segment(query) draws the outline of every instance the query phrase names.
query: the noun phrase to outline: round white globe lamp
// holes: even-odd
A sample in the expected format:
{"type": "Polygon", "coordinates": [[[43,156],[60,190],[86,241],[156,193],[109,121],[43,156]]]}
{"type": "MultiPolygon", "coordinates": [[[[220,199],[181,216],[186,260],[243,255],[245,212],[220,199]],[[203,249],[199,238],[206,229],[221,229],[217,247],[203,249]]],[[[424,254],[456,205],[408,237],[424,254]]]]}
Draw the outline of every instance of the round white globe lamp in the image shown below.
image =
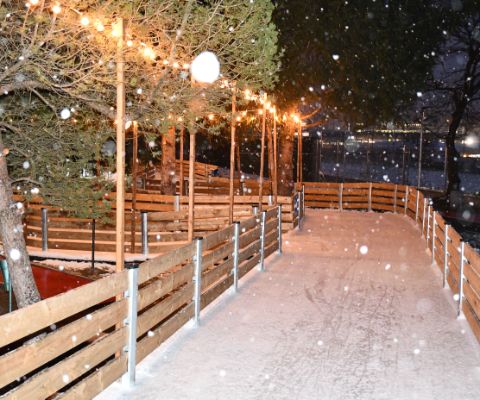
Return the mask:
{"type": "Polygon", "coordinates": [[[195,82],[210,84],[216,81],[220,74],[220,63],[218,59],[214,53],[208,51],[204,51],[195,58],[191,64],[190,71],[193,78],[195,82]]]}

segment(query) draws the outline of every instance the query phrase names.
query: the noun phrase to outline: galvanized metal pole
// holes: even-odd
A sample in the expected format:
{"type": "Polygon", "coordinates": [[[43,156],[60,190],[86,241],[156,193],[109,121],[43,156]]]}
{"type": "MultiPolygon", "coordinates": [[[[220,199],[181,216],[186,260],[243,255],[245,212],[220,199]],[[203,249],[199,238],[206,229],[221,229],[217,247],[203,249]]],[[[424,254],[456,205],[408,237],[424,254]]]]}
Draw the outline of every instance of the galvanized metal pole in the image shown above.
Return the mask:
{"type": "Polygon", "coordinates": [[[265,257],[265,240],[266,220],[266,211],[262,211],[261,216],[261,229],[260,242],[261,246],[260,253],[260,261],[259,270],[263,272],[265,269],[264,263],[265,257]]]}
{"type": "Polygon", "coordinates": [[[427,209],[427,200],[425,197],[424,199],[423,215],[422,222],[422,237],[424,236],[425,228],[426,215],[427,209]]]}
{"type": "Polygon", "coordinates": [[[144,256],[148,256],[149,251],[148,246],[148,213],[142,210],[141,215],[141,231],[142,249],[142,253],[144,256]]]}
{"type": "Polygon", "coordinates": [[[464,264],[465,260],[464,253],[464,247],[465,243],[462,241],[460,245],[460,255],[461,261],[460,259],[459,284],[459,288],[458,311],[457,315],[459,318],[462,314],[463,310],[463,304],[464,290],[463,286],[464,278],[464,264]]]}
{"type": "Polygon", "coordinates": [[[234,235],[233,239],[234,243],[233,264],[233,276],[234,280],[233,285],[234,291],[237,292],[238,290],[238,284],[239,276],[238,272],[239,260],[239,251],[240,229],[240,222],[234,222],[234,235]]]}
{"type": "Polygon", "coordinates": [[[128,336],[126,349],[127,355],[127,366],[126,383],[131,386],[135,383],[136,354],[137,340],[137,319],[138,307],[137,303],[138,297],[138,264],[133,264],[127,266],[128,272],[128,291],[125,295],[128,301],[128,315],[125,324],[128,329],[128,336]]]}
{"type": "Polygon", "coordinates": [[[278,205],[278,212],[277,216],[278,220],[278,244],[278,254],[282,254],[282,206],[280,205],[278,205]]]}
{"type": "Polygon", "coordinates": [[[431,206],[432,205],[428,205],[427,216],[427,229],[426,234],[427,246],[428,248],[428,242],[430,239],[430,218],[431,212],[430,214],[431,206]]]}
{"type": "Polygon", "coordinates": [[[47,251],[48,249],[48,209],[46,208],[42,208],[41,211],[41,216],[42,236],[42,251],[47,251]]]}
{"type": "Polygon", "coordinates": [[[444,258],[443,279],[443,288],[446,288],[447,284],[448,266],[448,256],[449,254],[448,250],[449,240],[450,240],[448,235],[449,229],[449,225],[446,224],[444,228],[444,233],[445,237],[444,244],[444,258]]]}
{"type": "Polygon", "coordinates": [[[195,326],[198,326],[200,322],[201,300],[202,268],[202,258],[203,238],[196,238],[196,253],[194,257],[194,261],[195,265],[194,270],[194,299],[194,320],[195,326]]]}
{"type": "Polygon", "coordinates": [[[432,231],[432,264],[435,264],[435,249],[436,231],[436,211],[433,211],[432,231]]]}

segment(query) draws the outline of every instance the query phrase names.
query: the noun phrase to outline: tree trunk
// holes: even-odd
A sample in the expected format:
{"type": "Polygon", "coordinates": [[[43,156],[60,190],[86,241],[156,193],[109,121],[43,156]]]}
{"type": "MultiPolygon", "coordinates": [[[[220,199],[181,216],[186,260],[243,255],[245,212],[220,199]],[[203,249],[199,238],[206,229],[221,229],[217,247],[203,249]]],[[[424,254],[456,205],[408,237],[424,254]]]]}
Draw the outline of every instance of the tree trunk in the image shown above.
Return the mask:
{"type": "Polygon", "coordinates": [[[170,127],[167,133],[162,136],[162,151],[161,174],[161,190],[162,194],[169,195],[175,195],[176,193],[175,171],[176,167],[175,162],[176,158],[175,153],[175,127],[170,127]]]}
{"type": "Polygon", "coordinates": [[[6,158],[3,152],[4,150],[3,142],[0,137],[0,238],[3,243],[6,258],[11,278],[12,286],[18,308],[22,308],[41,300],[39,293],[34,280],[29,258],[23,233],[22,219],[21,215],[23,208],[18,209],[15,204],[8,174],[6,158]]]}
{"type": "Polygon", "coordinates": [[[457,135],[457,131],[459,127],[465,111],[467,104],[464,100],[456,103],[456,107],[452,115],[446,140],[446,147],[447,155],[446,160],[447,164],[446,168],[447,172],[447,197],[453,191],[459,190],[460,186],[459,167],[459,158],[460,156],[455,146],[455,140],[457,135]]]}
{"type": "Polygon", "coordinates": [[[293,164],[294,142],[294,136],[295,126],[293,122],[288,121],[282,130],[281,129],[279,148],[279,184],[278,189],[279,195],[286,196],[290,196],[292,193],[294,188],[293,177],[293,164]]]}

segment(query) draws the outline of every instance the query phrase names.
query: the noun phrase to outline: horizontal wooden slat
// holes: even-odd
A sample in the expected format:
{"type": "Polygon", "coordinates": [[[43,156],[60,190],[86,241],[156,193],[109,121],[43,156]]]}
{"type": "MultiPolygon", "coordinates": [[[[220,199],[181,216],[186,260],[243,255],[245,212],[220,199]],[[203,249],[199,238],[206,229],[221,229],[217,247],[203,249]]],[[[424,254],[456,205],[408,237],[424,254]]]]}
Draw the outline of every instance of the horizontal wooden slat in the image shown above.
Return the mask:
{"type": "Polygon", "coordinates": [[[47,335],[39,340],[25,345],[0,357],[0,387],[5,386],[11,382],[33,371],[64,353],[70,350],[89,339],[111,327],[122,322],[126,317],[127,312],[126,299],[113,303],[101,309],[64,326],[47,335]]]}
{"type": "Polygon", "coordinates": [[[193,316],[194,312],[193,304],[191,304],[186,307],[175,314],[159,327],[152,331],[152,334],[146,336],[139,341],[137,347],[137,364],[140,362],[149,354],[179,329],[193,316]]]}
{"type": "Polygon", "coordinates": [[[90,400],[105,389],[111,384],[125,373],[127,369],[127,358],[125,354],[121,354],[119,357],[110,361],[106,364],[99,368],[93,373],[75,385],[66,392],[56,397],[56,399],[69,400],[90,400]]]}
{"type": "Polygon", "coordinates": [[[21,399],[42,400],[57,392],[69,382],[74,380],[121,349],[125,344],[127,336],[127,328],[123,327],[118,330],[101,338],[88,346],[80,350],[64,360],[47,369],[42,371],[25,382],[20,386],[7,394],[5,399],[21,399]]]}
{"type": "Polygon", "coordinates": [[[173,267],[184,262],[185,262],[193,257],[196,251],[196,243],[193,242],[176,249],[168,253],[147,261],[141,264],[139,270],[138,279],[140,284],[158,275],[167,271],[173,267]]]}
{"type": "Polygon", "coordinates": [[[192,300],[194,291],[194,283],[189,283],[180,289],[172,293],[167,297],[139,315],[137,321],[137,338],[141,336],[172,314],[192,300]]]}
{"type": "Polygon", "coordinates": [[[140,288],[138,298],[138,310],[142,310],[147,306],[168,294],[184,284],[192,281],[194,268],[193,264],[189,263],[188,265],[182,266],[177,270],[153,280],[153,282],[144,287],[140,288]]]}
{"type": "Polygon", "coordinates": [[[125,291],[127,287],[127,271],[123,271],[109,276],[59,295],[41,301],[24,308],[12,312],[1,317],[0,332],[0,348],[12,342],[34,333],[57,322],[108,299],[125,291]]]}

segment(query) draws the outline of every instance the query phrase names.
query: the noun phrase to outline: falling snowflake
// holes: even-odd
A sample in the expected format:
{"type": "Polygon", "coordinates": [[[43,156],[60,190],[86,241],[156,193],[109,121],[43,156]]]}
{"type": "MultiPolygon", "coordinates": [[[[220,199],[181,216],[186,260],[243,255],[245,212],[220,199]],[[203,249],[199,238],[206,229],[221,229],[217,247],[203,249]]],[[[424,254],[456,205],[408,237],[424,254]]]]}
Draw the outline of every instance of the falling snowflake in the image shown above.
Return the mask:
{"type": "Polygon", "coordinates": [[[9,253],[10,257],[13,261],[17,261],[21,258],[21,254],[19,250],[17,249],[11,249],[9,253]]]}

